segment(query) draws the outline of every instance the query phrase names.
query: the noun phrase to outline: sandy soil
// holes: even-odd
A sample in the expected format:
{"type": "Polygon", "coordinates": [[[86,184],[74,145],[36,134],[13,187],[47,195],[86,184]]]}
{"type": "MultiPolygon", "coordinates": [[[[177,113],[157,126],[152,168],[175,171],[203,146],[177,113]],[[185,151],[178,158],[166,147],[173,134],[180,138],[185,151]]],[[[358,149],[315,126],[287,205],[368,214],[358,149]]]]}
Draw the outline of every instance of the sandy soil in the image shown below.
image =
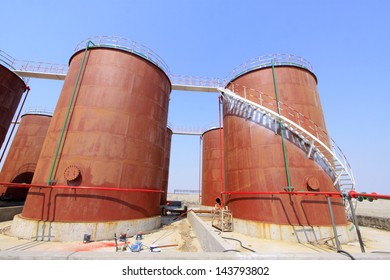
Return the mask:
{"type": "MultiPolygon", "coordinates": [[[[19,239],[8,235],[12,221],[0,222],[0,251],[29,251],[50,252],[59,251],[64,252],[87,251],[119,252],[136,254],[131,252],[129,246],[136,241],[135,237],[131,236],[127,238],[127,242],[122,242],[118,241],[116,244],[114,239],[87,243],[83,243],[83,240],[72,242],[50,242],[38,240],[29,240],[19,239]]],[[[175,219],[176,215],[175,216],[162,217],[162,227],[151,232],[144,232],[142,241],[143,248],[139,253],[150,252],[150,245],[159,245],[161,252],[202,252],[201,246],[187,219],[175,219]]],[[[305,253],[328,252],[335,252],[335,244],[328,242],[320,244],[301,244],[293,242],[278,241],[255,238],[234,232],[225,232],[219,234],[236,250],[242,252],[249,252],[254,251],[261,254],[276,253],[288,253],[301,252],[305,253]]],[[[381,230],[367,227],[360,227],[367,253],[368,252],[390,251],[390,231],[381,230]]],[[[364,201],[357,205],[357,212],[360,214],[364,213],[374,215],[390,217],[390,201],[376,201],[372,202],[364,201]]],[[[198,201],[198,195],[184,194],[182,195],[170,195],[167,199],[184,201],[189,208],[199,208],[198,201]]],[[[360,248],[359,241],[347,244],[342,244],[342,249],[352,253],[360,253],[360,248]]],[[[206,214],[201,217],[207,223],[212,223],[206,214]]]]}
{"type": "MultiPolygon", "coordinates": [[[[8,235],[9,230],[12,222],[10,221],[0,223],[0,251],[62,251],[66,252],[83,251],[108,251],[113,252],[118,251],[135,253],[130,251],[130,245],[136,242],[135,236],[128,237],[126,242],[117,241],[116,244],[114,239],[110,240],[106,240],[87,243],[83,243],[83,240],[72,242],[52,242],[36,240],[29,240],[19,239],[8,235]]],[[[201,247],[187,219],[183,219],[174,221],[174,217],[162,217],[163,224],[161,228],[151,232],[143,233],[142,245],[142,250],[138,253],[149,252],[151,245],[163,246],[159,249],[162,251],[179,252],[202,252],[201,247]]]]}

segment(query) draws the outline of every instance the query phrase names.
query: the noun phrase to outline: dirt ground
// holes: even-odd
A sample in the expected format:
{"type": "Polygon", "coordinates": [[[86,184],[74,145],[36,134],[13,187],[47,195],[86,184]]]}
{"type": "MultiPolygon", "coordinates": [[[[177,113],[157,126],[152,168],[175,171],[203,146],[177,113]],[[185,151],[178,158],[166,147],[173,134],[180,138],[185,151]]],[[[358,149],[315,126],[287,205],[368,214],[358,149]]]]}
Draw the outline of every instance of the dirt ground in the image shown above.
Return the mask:
{"type": "MultiPolygon", "coordinates": [[[[202,252],[201,246],[187,219],[173,221],[174,217],[163,217],[163,227],[150,233],[143,233],[142,248],[141,252],[131,252],[130,247],[136,241],[135,236],[128,237],[126,242],[117,241],[117,246],[114,240],[108,240],[85,243],[82,240],[73,242],[52,242],[36,240],[28,240],[20,239],[7,235],[12,222],[4,222],[0,223],[0,251],[26,251],[53,252],[57,251],[66,252],[114,252],[140,254],[150,251],[150,247],[154,245],[160,246],[161,252],[175,252],[179,254],[182,252],[202,252]]],[[[320,253],[335,252],[335,247],[333,243],[313,244],[302,244],[294,242],[279,241],[255,238],[234,232],[224,232],[219,235],[236,250],[240,252],[255,252],[261,254],[288,253],[320,253]]],[[[365,227],[360,227],[365,245],[366,252],[390,252],[390,231],[376,229],[365,227]]],[[[342,244],[342,249],[351,253],[360,253],[360,246],[357,241],[352,243],[342,244]]]]}
{"type": "MultiPolygon", "coordinates": [[[[8,235],[12,221],[0,222],[0,251],[27,251],[52,252],[56,251],[65,252],[81,252],[85,251],[96,252],[115,252],[137,254],[141,254],[145,252],[150,252],[150,248],[157,246],[162,253],[167,252],[173,252],[177,253],[188,252],[202,252],[202,247],[191,226],[186,218],[177,219],[177,216],[162,216],[162,227],[153,231],[143,233],[142,248],[141,252],[132,252],[129,247],[136,242],[135,236],[127,236],[126,242],[117,241],[117,244],[114,239],[87,243],[83,243],[83,240],[71,242],[52,242],[37,240],[31,240],[19,239],[8,235]]],[[[289,253],[300,252],[302,253],[335,252],[335,245],[330,242],[319,244],[302,244],[294,242],[279,241],[262,239],[248,236],[235,232],[224,232],[219,235],[236,250],[240,252],[255,252],[260,254],[277,253],[289,253]]],[[[390,231],[383,230],[366,227],[360,227],[365,246],[366,252],[390,252],[390,231]]],[[[384,215],[390,216],[390,201],[378,203],[374,202],[364,202],[358,206],[360,213],[369,213],[384,216],[384,215]]],[[[198,195],[175,195],[168,198],[172,200],[181,200],[191,208],[199,207],[198,202],[198,195]]],[[[358,241],[346,244],[342,244],[342,249],[351,253],[360,253],[361,249],[358,241]]],[[[210,218],[203,214],[202,219],[207,223],[211,223],[210,218]]]]}
{"type": "Polygon", "coordinates": [[[73,252],[92,251],[121,252],[138,253],[149,252],[151,247],[159,247],[161,251],[188,252],[201,252],[202,250],[198,240],[193,232],[187,219],[173,220],[176,217],[162,217],[162,227],[151,232],[142,233],[142,239],[138,241],[142,242],[142,250],[139,252],[132,252],[129,247],[136,242],[135,236],[127,236],[126,242],[112,240],[108,240],[84,243],[83,240],[72,242],[52,242],[36,240],[28,240],[16,238],[8,235],[12,221],[0,222],[0,251],[56,251],[73,252]]]}

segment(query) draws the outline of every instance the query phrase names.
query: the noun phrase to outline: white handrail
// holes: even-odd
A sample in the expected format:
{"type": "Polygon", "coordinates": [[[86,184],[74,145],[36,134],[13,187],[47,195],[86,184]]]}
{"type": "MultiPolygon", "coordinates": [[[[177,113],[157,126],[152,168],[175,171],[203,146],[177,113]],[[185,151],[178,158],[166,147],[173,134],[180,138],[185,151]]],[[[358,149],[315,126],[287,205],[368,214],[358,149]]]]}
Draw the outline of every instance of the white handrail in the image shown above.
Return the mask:
{"type": "Polygon", "coordinates": [[[80,50],[85,49],[88,42],[92,42],[94,44],[93,47],[109,47],[124,50],[138,55],[145,58],[150,61],[161,69],[170,77],[170,71],[168,66],[159,55],[157,55],[154,51],[147,47],[134,41],[129,40],[125,38],[113,36],[96,36],[84,40],[77,45],[75,49],[75,53],[80,50]]]}
{"type": "Polygon", "coordinates": [[[45,62],[31,61],[15,60],[15,70],[29,72],[43,73],[58,74],[62,74],[66,75],[68,70],[68,66],[65,64],[61,64],[49,63],[45,62]]]}
{"type": "Polygon", "coordinates": [[[313,73],[313,68],[311,64],[305,59],[299,56],[291,54],[272,54],[270,55],[260,56],[249,60],[241,64],[232,70],[226,78],[226,84],[230,82],[239,76],[244,74],[253,70],[272,66],[272,64],[276,66],[282,65],[285,66],[291,65],[292,66],[297,66],[308,70],[313,73]]]}
{"type": "MultiPolygon", "coordinates": [[[[11,56],[1,50],[0,51],[0,65],[1,65],[14,72],[18,67],[17,64],[17,60],[16,60],[11,56]]],[[[29,79],[25,77],[23,77],[17,74],[21,80],[22,79],[26,85],[29,79]]]]}
{"type": "Polygon", "coordinates": [[[25,109],[23,115],[21,116],[28,114],[41,114],[46,115],[53,116],[54,112],[54,109],[45,107],[46,106],[33,106],[25,109]]]}
{"type": "MultiPolygon", "coordinates": [[[[248,104],[253,107],[267,113],[275,118],[275,119],[282,120],[287,128],[292,127],[306,136],[305,138],[300,137],[309,144],[312,141],[319,144],[320,146],[328,152],[328,155],[324,155],[324,153],[320,151],[318,147],[314,146],[314,148],[323,158],[327,159],[326,161],[334,174],[339,175],[344,172],[348,175],[351,181],[352,188],[354,188],[355,181],[353,177],[352,171],[349,165],[344,163],[344,161],[340,160],[339,156],[335,153],[325,144],[315,136],[299,125],[287,118],[268,108],[254,102],[246,99],[238,95],[232,91],[228,89],[224,88],[218,88],[222,95],[226,95],[242,102],[248,104]],[[337,162],[342,168],[341,173],[338,173],[333,164],[333,161],[337,162]]],[[[342,160],[346,159],[343,153],[342,160]]],[[[336,145],[340,152],[342,153],[338,146],[336,145]]],[[[341,183],[338,184],[341,185],[341,183]]]]}

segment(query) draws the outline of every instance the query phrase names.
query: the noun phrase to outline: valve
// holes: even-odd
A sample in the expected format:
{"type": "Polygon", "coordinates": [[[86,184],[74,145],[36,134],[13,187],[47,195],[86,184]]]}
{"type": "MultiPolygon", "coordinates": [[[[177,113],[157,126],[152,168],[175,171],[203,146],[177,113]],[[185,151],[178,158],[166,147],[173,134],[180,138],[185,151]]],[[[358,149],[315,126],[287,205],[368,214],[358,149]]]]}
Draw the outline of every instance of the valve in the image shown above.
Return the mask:
{"type": "MultiPolygon", "coordinates": [[[[377,198],[369,197],[367,197],[363,195],[361,196],[357,196],[357,200],[360,202],[362,202],[364,200],[369,200],[367,201],[371,202],[375,200],[377,200],[377,198]]],[[[378,193],[373,192],[370,194],[375,195],[378,193]]],[[[366,194],[366,192],[362,192],[362,194],[366,194]]]]}
{"type": "MultiPolygon", "coordinates": [[[[370,197],[369,196],[368,201],[372,202],[373,200],[377,200],[377,198],[370,197]]],[[[375,195],[378,193],[373,192],[370,194],[375,195]]]]}

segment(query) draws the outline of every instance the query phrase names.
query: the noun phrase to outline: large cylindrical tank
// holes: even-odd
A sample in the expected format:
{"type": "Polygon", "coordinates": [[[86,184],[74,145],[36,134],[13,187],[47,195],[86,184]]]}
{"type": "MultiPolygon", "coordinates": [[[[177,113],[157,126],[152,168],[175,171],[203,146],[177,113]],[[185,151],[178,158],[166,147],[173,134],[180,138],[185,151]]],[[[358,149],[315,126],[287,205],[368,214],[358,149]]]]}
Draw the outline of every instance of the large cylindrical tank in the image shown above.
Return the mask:
{"type": "Polygon", "coordinates": [[[26,85],[24,81],[16,74],[6,67],[2,65],[2,58],[0,52],[0,147],[1,147],[6,137],[7,133],[19,104],[21,98],[23,93],[26,89],[26,85]]]}
{"type": "Polygon", "coordinates": [[[222,170],[221,169],[222,159],[221,157],[222,141],[221,137],[223,129],[218,128],[214,128],[208,130],[203,133],[202,138],[202,187],[201,198],[202,196],[201,204],[205,206],[215,206],[217,198],[221,198],[221,189],[222,191],[221,182],[221,178],[221,174],[222,170]]]}
{"type": "MultiPolygon", "coordinates": [[[[0,182],[6,182],[26,184],[31,184],[38,160],[51,119],[51,112],[46,112],[33,110],[29,110],[21,116],[21,121],[10,148],[0,174],[0,182]]],[[[27,188],[0,187],[0,196],[1,194],[8,200],[23,200],[26,198],[28,190],[27,188]]]]}
{"type": "MultiPolygon", "coordinates": [[[[302,143],[297,136],[283,130],[285,146],[285,153],[282,144],[282,138],[276,122],[269,120],[267,115],[251,119],[250,111],[238,109],[233,113],[231,104],[225,100],[224,109],[224,153],[225,191],[257,192],[262,191],[284,191],[287,187],[287,176],[289,176],[294,191],[337,191],[333,184],[334,176],[327,172],[326,168],[311,158],[307,158],[308,152],[302,148],[302,143]],[[285,164],[284,155],[288,162],[287,169],[285,164]]],[[[236,75],[227,86],[241,96],[277,112],[276,99],[276,88],[281,105],[281,114],[299,124],[298,111],[300,119],[311,120],[305,123],[317,127],[322,136],[321,140],[328,144],[329,140],[326,135],[326,128],[318,90],[316,77],[310,69],[298,63],[290,65],[282,63],[274,67],[268,62],[236,75]]],[[[226,203],[233,214],[235,218],[266,224],[301,226],[331,226],[331,221],[327,200],[322,196],[257,195],[232,195],[226,197],[226,203]]],[[[341,199],[332,198],[332,206],[336,224],[341,225],[347,224],[343,203],[341,199]]]]}
{"type": "MultiPolygon", "coordinates": [[[[110,45],[110,41],[103,43],[97,41],[86,48],[78,51],[70,58],[68,73],[63,86],[33,179],[33,184],[49,184],[57,186],[70,186],[74,188],[30,189],[21,217],[30,220],[41,220],[55,222],[90,225],[94,227],[92,238],[98,239],[110,237],[119,230],[130,232],[154,228],[160,225],[159,211],[163,173],[169,97],[172,86],[167,75],[149,51],[142,56],[133,48],[126,46],[110,45]],[[107,188],[107,190],[83,189],[89,187],[107,188]]],[[[62,235],[63,240],[72,238],[62,235]]]]}
{"type": "Polygon", "coordinates": [[[167,128],[165,144],[164,156],[163,175],[162,186],[161,190],[164,192],[161,195],[161,199],[160,204],[164,206],[167,202],[168,189],[169,177],[170,156],[171,152],[171,147],[172,137],[173,131],[169,128],[167,128]]]}

